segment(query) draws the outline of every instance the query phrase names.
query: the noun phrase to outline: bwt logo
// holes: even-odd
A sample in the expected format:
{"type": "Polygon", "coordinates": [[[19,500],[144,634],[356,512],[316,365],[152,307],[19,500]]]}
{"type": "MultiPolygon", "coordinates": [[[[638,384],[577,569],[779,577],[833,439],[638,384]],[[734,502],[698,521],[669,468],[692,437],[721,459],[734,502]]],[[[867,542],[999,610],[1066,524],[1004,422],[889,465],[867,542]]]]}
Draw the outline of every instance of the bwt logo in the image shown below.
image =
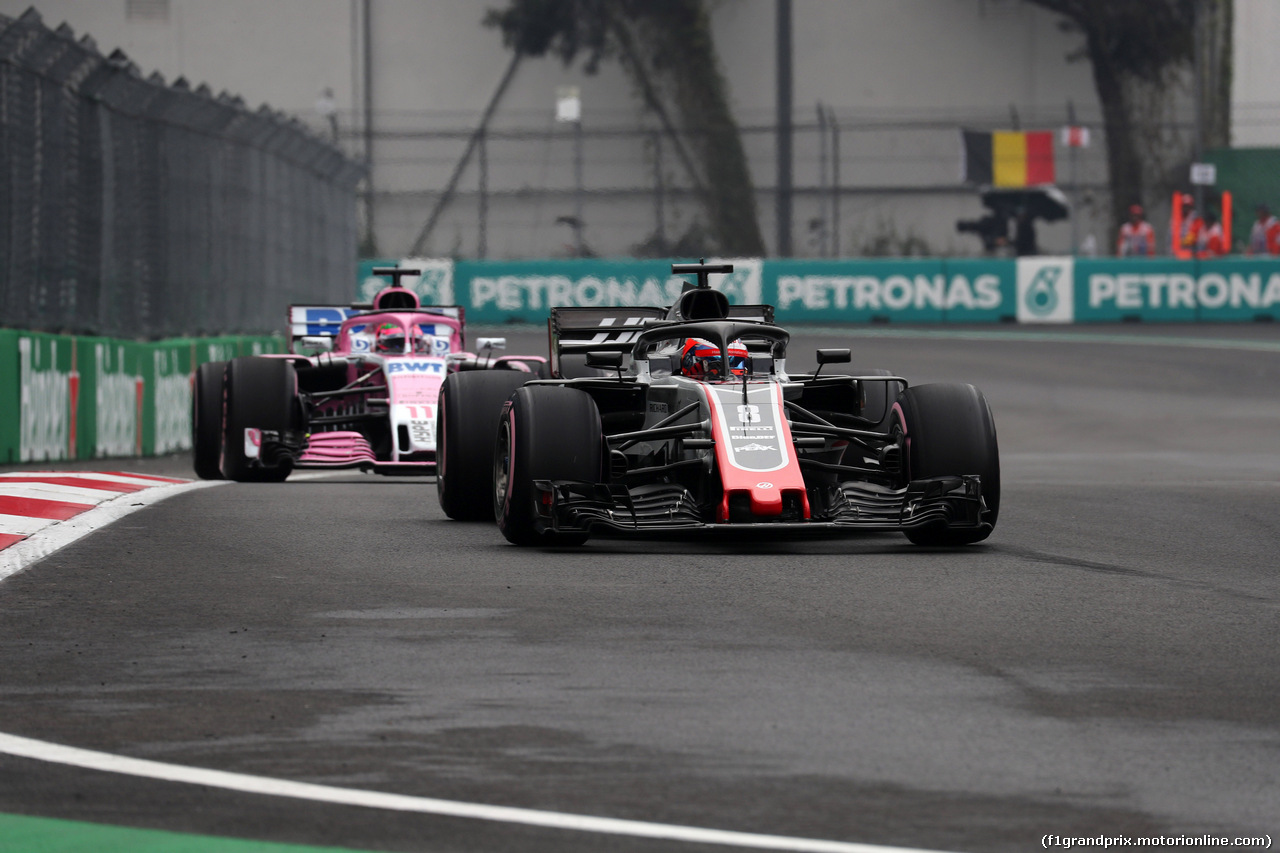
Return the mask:
{"type": "Polygon", "coordinates": [[[437,362],[415,361],[393,361],[387,367],[387,373],[427,373],[436,374],[444,372],[444,364],[437,362]]]}

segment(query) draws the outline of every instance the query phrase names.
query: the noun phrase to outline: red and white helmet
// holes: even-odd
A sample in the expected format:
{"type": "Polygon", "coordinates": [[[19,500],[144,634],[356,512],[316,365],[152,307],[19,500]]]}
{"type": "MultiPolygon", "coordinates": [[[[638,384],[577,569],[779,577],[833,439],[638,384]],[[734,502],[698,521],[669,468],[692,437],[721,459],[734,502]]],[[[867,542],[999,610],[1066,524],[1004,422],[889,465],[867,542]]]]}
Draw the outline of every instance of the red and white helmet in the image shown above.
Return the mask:
{"type": "Polygon", "coordinates": [[[388,322],[380,325],[375,332],[375,351],[381,353],[400,354],[404,352],[406,335],[403,327],[395,323],[388,322]]]}
{"type": "Polygon", "coordinates": [[[725,379],[731,376],[743,376],[747,375],[749,353],[741,340],[735,340],[728,345],[727,350],[729,365],[728,372],[723,369],[720,349],[714,344],[701,338],[690,338],[685,341],[682,351],[680,372],[685,376],[704,380],[725,379]]]}

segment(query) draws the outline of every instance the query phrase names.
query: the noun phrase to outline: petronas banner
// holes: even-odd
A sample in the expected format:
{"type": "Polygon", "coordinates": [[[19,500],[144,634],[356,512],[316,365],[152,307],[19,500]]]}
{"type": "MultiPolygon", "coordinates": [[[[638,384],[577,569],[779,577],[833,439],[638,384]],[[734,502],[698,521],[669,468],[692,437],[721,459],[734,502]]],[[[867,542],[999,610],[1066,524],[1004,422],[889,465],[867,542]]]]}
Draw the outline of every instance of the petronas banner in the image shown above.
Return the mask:
{"type": "MultiPolygon", "coordinates": [[[[734,274],[712,278],[733,304],[774,304],[779,323],[1050,323],[1144,321],[1159,322],[1211,322],[1280,319],[1280,258],[1234,257],[1210,260],[1085,258],[1038,256],[1021,258],[783,259],[713,259],[735,265],[734,274]]],[[[618,307],[670,305],[688,280],[670,273],[671,260],[599,259],[508,261],[451,261],[447,259],[401,259],[362,263],[356,298],[365,302],[389,282],[371,274],[376,265],[414,267],[423,272],[405,282],[428,304],[460,304],[469,323],[545,323],[551,306],[618,307]]]]}

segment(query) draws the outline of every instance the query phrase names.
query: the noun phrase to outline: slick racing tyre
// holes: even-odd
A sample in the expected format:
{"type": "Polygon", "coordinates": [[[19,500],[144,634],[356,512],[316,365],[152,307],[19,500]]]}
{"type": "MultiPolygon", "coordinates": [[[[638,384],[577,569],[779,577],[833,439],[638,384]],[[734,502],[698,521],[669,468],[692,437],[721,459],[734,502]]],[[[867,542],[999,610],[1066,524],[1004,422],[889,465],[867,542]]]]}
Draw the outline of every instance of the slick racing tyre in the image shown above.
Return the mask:
{"type": "Polygon", "coordinates": [[[535,358],[507,357],[506,359],[498,363],[495,369],[505,369],[531,373],[530,379],[548,379],[552,378],[549,364],[545,359],[535,358]]]}
{"type": "Polygon", "coordinates": [[[892,429],[902,433],[907,480],[974,474],[980,475],[982,497],[985,505],[977,528],[952,528],[942,523],[906,530],[907,539],[918,545],[953,546],[969,544],[986,539],[991,533],[998,519],[1000,500],[1000,470],[996,431],[990,410],[982,393],[972,385],[952,383],[917,385],[904,391],[893,408],[892,429]]]}
{"type": "Polygon", "coordinates": [[[515,545],[580,545],[588,539],[588,533],[564,532],[539,532],[535,524],[534,480],[568,480],[599,482],[602,475],[602,431],[600,415],[594,400],[581,390],[559,386],[534,386],[519,388],[503,408],[493,466],[493,503],[498,525],[506,539],[515,545]]]}
{"type": "Polygon", "coordinates": [[[437,407],[437,492],[440,506],[448,517],[462,521],[481,521],[494,519],[491,487],[494,448],[502,406],[514,391],[533,378],[534,374],[512,370],[476,370],[450,374],[443,384],[437,407]]]}
{"type": "Polygon", "coordinates": [[[220,463],[222,426],[223,376],[226,364],[225,360],[199,364],[195,373],[192,394],[192,424],[193,468],[199,478],[209,480],[223,479],[220,463]]]}
{"type": "Polygon", "coordinates": [[[224,398],[223,408],[224,426],[222,438],[221,471],[225,478],[241,482],[282,482],[289,476],[293,466],[292,458],[260,459],[257,464],[246,455],[246,428],[284,432],[297,427],[296,376],[294,366],[284,359],[249,357],[242,357],[228,361],[223,384],[224,398]]]}

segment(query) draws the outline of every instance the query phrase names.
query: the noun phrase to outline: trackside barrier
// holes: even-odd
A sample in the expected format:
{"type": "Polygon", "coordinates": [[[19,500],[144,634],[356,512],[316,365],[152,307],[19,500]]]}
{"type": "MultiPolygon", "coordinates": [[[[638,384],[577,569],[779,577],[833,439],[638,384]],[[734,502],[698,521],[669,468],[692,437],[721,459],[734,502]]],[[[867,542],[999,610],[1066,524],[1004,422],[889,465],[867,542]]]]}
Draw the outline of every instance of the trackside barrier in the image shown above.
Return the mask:
{"type": "MultiPolygon", "coordinates": [[[[735,302],[775,304],[779,323],[913,323],[1232,322],[1280,319],[1280,258],[1230,257],[1210,260],[1082,258],[1043,256],[1023,258],[785,260],[720,258],[707,261],[734,263],[735,273],[715,282],[735,302]]],[[[399,258],[361,262],[356,297],[367,300],[387,282],[370,274],[374,266],[398,265],[424,269],[420,280],[404,280],[426,303],[463,305],[470,323],[545,323],[551,306],[618,307],[671,304],[685,280],[670,274],[670,260],[592,259],[509,261],[452,261],[448,259],[399,258]]]]}
{"type": "Polygon", "coordinates": [[[285,351],[282,336],[247,336],[173,339],[143,343],[98,337],[68,336],[0,329],[0,448],[0,458],[5,464],[161,454],[191,449],[190,376],[198,364],[240,356],[285,351]]]}

